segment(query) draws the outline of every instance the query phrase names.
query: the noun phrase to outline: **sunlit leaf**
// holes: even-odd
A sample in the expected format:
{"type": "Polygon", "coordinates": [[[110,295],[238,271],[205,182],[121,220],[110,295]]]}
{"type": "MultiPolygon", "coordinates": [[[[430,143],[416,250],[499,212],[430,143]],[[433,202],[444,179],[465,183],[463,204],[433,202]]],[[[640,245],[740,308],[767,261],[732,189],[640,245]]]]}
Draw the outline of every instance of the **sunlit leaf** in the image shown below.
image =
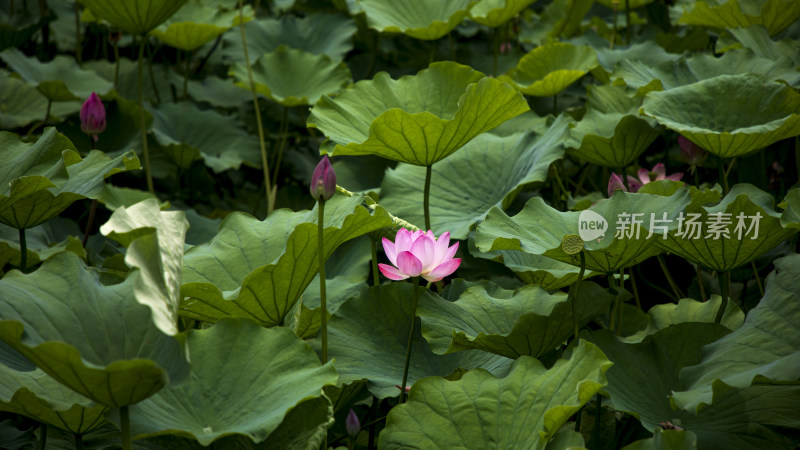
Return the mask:
{"type": "Polygon", "coordinates": [[[519,41],[540,44],[548,42],[550,39],[562,37],[571,37],[581,32],[581,22],[594,4],[594,0],[554,0],[547,5],[539,17],[535,17],[531,22],[522,22],[519,41]]]}
{"type": "Polygon", "coordinates": [[[153,30],[180,9],[187,0],[84,0],[80,2],[96,16],[121,29],[126,33],[141,35],[153,30]]]}
{"type": "Polygon", "coordinates": [[[516,67],[497,79],[507,82],[526,95],[541,97],[548,96],[554,96],[582,77],[598,64],[597,56],[592,48],[584,46],[578,46],[566,43],[552,43],[537,47],[522,58],[516,67]]]}
{"type": "MultiPolygon", "coordinates": [[[[647,336],[672,325],[691,322],[698,322],[711,323],[715,321],[716,315],[722,301],[720,295],[712,295],[707,301],[702,302],[687,298],[682,299],[676,304],[671,303],[655,305],[647,311],[647,326],[633,335],[623,338],[624,342],[632,343],[639,342],[647,336]]],[[[739,307],[734,302],[729,302],[720,323],[730,330],[736,330],[742,326],[745,316],[739,307]]]]}
{"type": "MultiPolygon", "coordinates": [[[[216,7],[209,5],[205,5],[199,0],[191,0],[186,3],[164,23],[150,32],[151,35],[159,39],[168,45],[186,51],[194,51],[221,35],[226,31],[240,23],[238,9],[223,11],[216,7]]],[[[248,5],[247,10],[244,14],[246,21],[252,19],[253,15],[252,10],[248,5]]]]}
{"type": "Polygon", "coordinates": [[[470,9],[469,14],[470,19],[478,23],[494,28],[501,25],[517,15],[524,9],[534,2],[534,0],[482,0],[470,9]]]}
{"type": "Polygon", "coordinates": [[[438,39],[452,30],[466,17],[471,6],[475,4],[477,0],[407,0],[400,2],[387,2],[380,0],[358,0],[358,6],[366,15],[367,24],[373,29],[386,33],[391,32],[402,33],[417,39],[429,40],[438,39]]]}
{"type": "Polygon", "coordinates": [[[684,12],[679,19],[680,24],[698,25],[722,29],[756,25],[764,25],[768,30],[770,35],[773,36],[793,24],[800,16],[800,4],[792,0],[708,0],[688,3],[694,6],[690,8],[683,2],[678,2],[673,8],[684,12]]]}

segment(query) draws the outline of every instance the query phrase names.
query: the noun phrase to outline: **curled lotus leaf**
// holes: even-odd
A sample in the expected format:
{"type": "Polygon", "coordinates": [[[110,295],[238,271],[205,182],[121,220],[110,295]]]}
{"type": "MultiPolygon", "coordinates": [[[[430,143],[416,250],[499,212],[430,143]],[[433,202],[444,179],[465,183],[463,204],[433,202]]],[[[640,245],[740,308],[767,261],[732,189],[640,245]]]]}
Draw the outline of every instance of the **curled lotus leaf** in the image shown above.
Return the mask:
{"type": "MultiPolygon", "coordinates": [[[[213,5],[208,5],[199,0],[189,0],[168,19],[158,27],[153,29],[150,34],[170,46],[187,51],[194,51],[221,35],[231,28],[240,24],[239,12],[237,8],[223,10],[213,5]]],[[[245,22],[251,20],[253,16],[252,9],[248,4],[244,12],[245,22]]]]}
{"type": "Polygon", "coordinates": [[[696,25],[714,28],[723,29],[761,25],[765,26],[769,32],[770,36],[774,36],[794,23],[800,18],[800,3],[793,0],[739,0],[700,1],[688,3],[694,6],[690,10],[685,2],[680,2],[671,8],[680,16],[678,23],[690,25],[696,25]]]}
{"type": "Polygon", "coordinates": [[[515,67],[505,75],[498,77],[499,80],[509,83],[524,94],[537,97],[554,96],[585,75],[599,64],[595,51],[590,47],[557,42],[539,46],[524,56],[515,67]]]}
{"type": "Polygon", "coordinates": [[[482,0],[470,9],[469,14],[470,19],[478,23],[494,28],[501,25],[517,15],[536,0],[482,0]]]}

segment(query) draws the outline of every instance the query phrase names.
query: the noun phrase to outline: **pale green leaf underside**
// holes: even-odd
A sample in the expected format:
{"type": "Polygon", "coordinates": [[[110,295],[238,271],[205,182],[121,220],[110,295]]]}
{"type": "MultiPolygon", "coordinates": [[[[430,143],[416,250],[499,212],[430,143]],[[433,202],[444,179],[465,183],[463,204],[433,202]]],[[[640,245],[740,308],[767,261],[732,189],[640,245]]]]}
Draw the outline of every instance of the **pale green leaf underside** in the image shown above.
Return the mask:
{"type": "Polygon", "coordinates": [[[524,56],[519,62],[516,67],[497,79],[507,82],[524,94],[538,97],[553,96],[565,89],[599,64],[595,51],[590,47],[557,42],[539,46],[524,56]]]}
{"type": "Polygon", "coordinates": [[[367,24],[372,28],[381,32],[389,32],[402,33],[417,39],[428,40],[438,39],[448,33],[459,24],[468,13],[469,8],[474,4],[476,0],[409,0],[389,2],[378,0],[359,0],[358,5],[366,15],[367,24]]]}
{"type": "Polygon", "coordinates": [[[96,16],[109,22],[113,25],[120,28],[127,33],[139,35],[145,34],[160,25],[182,7],[186,0],[82,0],[82,4],[96,16]]]}
{"type": "Polygon", "coordinates": [[[752,25],[764,25],[772,37],[795,22],[800,16],[800,3],[792,0],[729,0],[725,2],[719,1],[699,1],[695,3],[693,8],[689,9],[681,4],[672,8],[680,8],[684,11],[679,20],[680,24],[695,25],[724,29],[728,28],[745,27],[752,25]]]}
{"type": "Polygon", "coordinates": [[[534,0],[482,0],[469,10],[470,19],[478,23],[494,28],[499,26],[506,22],[518,14],[524,9],[534,2],[534,0]]]}
{"type": "MultiPolygon", "coordinates": [[[[204,5],[201,0],[191,0],[186,3],[164,23],[151,31],[150,35],[159,39],[168,45],[186,51],[194,51],[221,35],[226,31],[240,23],[238,7],[224,11],[213,5],[204,5]]],[[[245,21],[251,20],[253,16],[252,9],[249,5],[245,7],[244,15],[245,21]]]]}

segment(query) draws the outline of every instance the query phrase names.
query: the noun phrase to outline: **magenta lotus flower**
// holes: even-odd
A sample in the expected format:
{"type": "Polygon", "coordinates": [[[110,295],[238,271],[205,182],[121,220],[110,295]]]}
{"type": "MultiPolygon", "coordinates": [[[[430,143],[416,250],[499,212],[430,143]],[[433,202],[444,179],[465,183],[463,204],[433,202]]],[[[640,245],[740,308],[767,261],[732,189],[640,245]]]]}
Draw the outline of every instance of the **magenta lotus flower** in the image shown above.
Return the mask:
{"type": "Polygon", "coordinates": [[[437,240],[430,229],[425,233],[420,230],[412,232],[404,228],[399,230],[394,243],[383,237],[383,246],[386,254],[393,265],[379,264],[379,268],[386,277],[393,280],[401,280],[411,277],[421,276],[429,282],[438,281],[454,272],[460,266],[461,258],[453,258],[458,248],[458,242],[449,247],[450,233],[445,231],[437,240]]]}
{"type": "Polygon", "coordinates": [[[327,155],[325,155],[316,167],[312,175],[310,186],[310,193],[315,200],[328,200],[334,195],[336,187],[336,176],[329,159],[327,155]]]}
{"type": "Polygon", "coordinates": [[[106,126],[106,112],[103,104],[94,91],[89,98],[82,105],[79,115],[81,123],[81,128],[83,132],[89,135],[97,142],[97,135],[105,130],[106,126]]]}
{"type": "Polygon", "coordinates": [[[658,163],[649,171],[643,168],[639,169],[638,174],[638,181],[635,177],[628,176],[629,186],[632,192],[636,192],[645,184],[647,184],[653,181],[668,179],[675,181],[680,181],[684,175],[681,171],[667,176],[665,167],[663,163],[658,163]]]}

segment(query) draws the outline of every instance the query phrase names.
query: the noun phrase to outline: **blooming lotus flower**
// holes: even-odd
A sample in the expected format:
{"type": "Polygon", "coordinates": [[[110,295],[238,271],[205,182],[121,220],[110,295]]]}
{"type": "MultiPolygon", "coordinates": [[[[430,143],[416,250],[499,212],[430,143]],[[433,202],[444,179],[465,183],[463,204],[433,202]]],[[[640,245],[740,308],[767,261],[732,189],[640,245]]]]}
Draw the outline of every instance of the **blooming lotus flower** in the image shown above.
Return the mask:
{"type": "Polygon", "coordinates": [[[312,175],[310,186],[310,193],[315,200],[328,200],[334,195],[336,187],[336,176],[329,159],[327,155],[325,155],[316,167],[312,175]]]}
{"type": "MultiPolygon", "coordinates": [[[[638,178],[629,175],[627,176],[629,189],[629,192],[636,193],[645,184],[655,181],[667,179],[675,181],[680,181],[684,175],[681,171],[667,176],[665,171],[665,167],[663,163],[658,163],[649,171],[643,168],[638,170],[638,178]]],[[[613,192],[618,189],[628,192],[624,185],[620,176],[613,172],[609,180],[608,191],[609,197],[613,196],[613,192]]]]}
{"type": "Polygon", "coordinates": [[[81,128],[83,132],[91,136],[96,143],[98,139],[97,135],[105,130],[106,126],[106,112],[103,104],[94,91],[89,98],[82,105],[79,115],[81,123],[81,128]]]}
{"type": "Polygon", "coordinates": [[[426,233],[419,231],[412,232],[404,228],[398,231],[394,244],[386,238],[382,240],[385,253],[393,265],[379,264],[379,268],[386,277],[393,280],[401,280],[411,277],[421,276],[429,282],[438,281],[454,272],[460,266],[461,258],[453,258],[458,248],[458,242],[448,248],[451,233],[445,232],[437,240],[430,229],[426,233]]]}

